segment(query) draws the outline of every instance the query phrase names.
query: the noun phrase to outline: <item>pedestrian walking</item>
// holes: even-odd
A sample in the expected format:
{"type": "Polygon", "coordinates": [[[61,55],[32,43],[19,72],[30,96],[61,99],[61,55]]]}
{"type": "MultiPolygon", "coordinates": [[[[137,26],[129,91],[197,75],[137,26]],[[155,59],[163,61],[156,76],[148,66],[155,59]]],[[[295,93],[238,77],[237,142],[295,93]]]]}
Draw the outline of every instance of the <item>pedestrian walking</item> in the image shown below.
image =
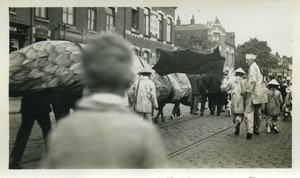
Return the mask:
{"type": "Polygon", "coordinates": [[[284,99],[284,107],[283,105],[284,113],[284,121],[285,121],[290,117],[292,117],[292,97],[293,99],[292,92],[292,84],[291,77],[287,77],[287,82],[286,95],[284,99]]]}
{"type": "Polygon", "coordinates": [[[203,116],[204,114],[204,110],[206,109],[205,106],[207,99],[207,92],[208,94],[207,86],[208,86],[206,74],[202,74],[199,79],[200,93],[200,101],[201,105],[200,110],[200,115],[203,116]]]}
{"type": "Polygon", "coordinates": [[[157,100],[155,84],[154,83],[150,78],[152,72],[151,69],[147,68],[143,68],[138,74],[139,74],[139,80],[132,85],[131,89],[134,90],[130,92],[134,93],[134,99],[133,108],[141,117],[148,121],[152,121],[152,112],[153,108],[158,110],[158,104],[157,100]]]}
{"type": "Polygon", "coordinates": [[[271,131],[274,131],[276,133],[280,132],[279,131],[278,127],[279,123],[279,115],[280,115],[283,104],[283,99],[281,94],[279,90],[276,88],[280,86],[280,84],[274,79],[268,83],[268,85],[269,89],[267,95],[268,93],[268,103],[264,104],[266,105],[265,107],[266,111],[265,111],[267,118],[267,133],[271,133],[271,131]]]}
{"type": "Polygon", "coordinates": [[[66,168],[72,169],[83,168],[161,168],[166,166],[166,159],[160,136],[154,125],[143,120],[124,104],[125,91],[129,88],[134,78],[134,74],[132,70],[133,60],[133,53],[129,43],[121,37],[110,34],[102,34],[93,38],[88,43],[84,49],[84,53],[82,63],[86,86],[90,90],[90,95],[82,98],[77,104],[75,112],[66,118],[61,120],[56,129],[50,134],[48,154],[42,167],[51,169],[66,168]]]}
{"type": "MultiPolygon", "coordinates": [[[[48,134],[51,129],[51,125],[49,113],[51,112],[51,109],[48,96],[50,95],[49,90],[43,90],[30,95],[27,95],[22,98],[20,111],[22,120],[16,138],[12,151],[10,155],[9,164],[9,169],[23,169],[20,165],[20,161],[21,161],[32,129],[35,121],[35,119],[41,128],[45,144],[47,141],[48,134]]],[[[46,147],[47,149],[47,144],[46,147]]]]}
{"type": "Polygon", "coordinates": [[[268,101],[267,95],[267,91],[263,77],[262,69],[260,68],[256,62],[256,60],[257,56],[253,54],[246,54],[246,62],[249,67],[248,80],[245,89],[243,93],[246,97],[246,103],[244,115],[245,117],[247,134],[246,137],[247,139],[251,139],[253,134],[259,135],[260,134],[261,124],[261,114],[262,104],[267,103],[268,101]]]}
{"type": "Polygon", "coordinates": [[[200,97],[200,86],[199,82],[200,78],[200,74],[190,74],[188,77],[190,81],[191,85],[192,95],[192,101],[191,110],[191,114],[197,115],[199,110],[199,106],[197,105],[199,105],[200,97]]]}

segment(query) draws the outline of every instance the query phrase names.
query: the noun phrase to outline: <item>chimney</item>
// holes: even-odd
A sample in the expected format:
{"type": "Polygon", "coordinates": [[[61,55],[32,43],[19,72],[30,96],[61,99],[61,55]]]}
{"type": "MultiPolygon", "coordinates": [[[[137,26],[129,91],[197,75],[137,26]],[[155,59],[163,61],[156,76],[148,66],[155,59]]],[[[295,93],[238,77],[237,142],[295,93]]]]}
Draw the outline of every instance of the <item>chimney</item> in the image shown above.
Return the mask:
{"type": "Polygon", "coordinates": [[[195,23],[194,15],[193,14],[191,21],[191,25],[194,25],[195,23]]]}
{"type": "Polygon", "coordinates": [[[181,25],[181,21],[179,16],[178,15],[177,21],[177,25],[181,25]]]}

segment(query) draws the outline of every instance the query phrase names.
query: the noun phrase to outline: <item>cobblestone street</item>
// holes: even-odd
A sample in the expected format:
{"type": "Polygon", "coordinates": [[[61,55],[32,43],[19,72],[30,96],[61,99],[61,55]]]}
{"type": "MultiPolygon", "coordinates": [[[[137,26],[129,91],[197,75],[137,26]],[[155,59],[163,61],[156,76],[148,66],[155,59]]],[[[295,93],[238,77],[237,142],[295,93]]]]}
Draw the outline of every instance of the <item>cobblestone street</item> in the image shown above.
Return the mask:
{"type": "MultiPolygon", "coordinates": [[[[167,105],[164,111],[166,119],[166,123],[159,123],[159,130],[163,138],[167,154],[169,155],[198,141],[205,139],[204,141],[197,145],[169,159],[170,167],[175,168],[290,168],[292,164],[291,151],[292,146],[291,141],[292,124],[290,120],[286,122],[280,122],[280,134],[266,134],[264,125],[265,121],[264,116],[262,123],[262,133],[258,136],[254,135],[252,140],[246,140],[244,122],[241,127],[241,132],[240,136],[235,136],[232,129],[227,130],[213,137],[206,139],[216,133],[233,126],[232,118],[227,116],[226,112],[221,113],[221,116],[209,116],[207,109],[204,116],[198,116],[190,115],[188,111],[188,107],[181,106],[183,118],[174,120],[169,119],[172,107],[172,105],[167,105]]],[[[21,163],[21,167],[32,169],[38,168],[40,162],[45,155],[45,148],[41,131],[37,123],[35,123],[21,163]]],[[[16,134],[21,122],[20,115],[18,112],[20,102],[17,100],[10,100],[10,152],[15,140],[16,134]]],[[[52,114],[52,126],[55,127],[55,122],[52,114]]]]}

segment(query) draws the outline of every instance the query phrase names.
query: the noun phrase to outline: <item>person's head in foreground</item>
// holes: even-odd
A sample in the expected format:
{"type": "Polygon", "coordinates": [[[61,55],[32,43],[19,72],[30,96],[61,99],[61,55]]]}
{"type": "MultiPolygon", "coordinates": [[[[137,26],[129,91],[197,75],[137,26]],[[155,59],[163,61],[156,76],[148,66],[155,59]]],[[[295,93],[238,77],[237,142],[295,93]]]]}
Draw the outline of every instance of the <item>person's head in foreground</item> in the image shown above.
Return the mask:
{"type": "Polygon", "coordinates": [[[122,168],[161,168],[166,166],[166,160],[164,150],[159,134],[154,125],[145,121],[126,107],[122,101],[122,97],[132,81],[134,77],[132,71],[132,53],[129,44],[121,37],[108,34],[104,34],[94,39],[87,44],[83,60],[83,67],[86,79],[86,83],[91,92],[91,96],[84,97],[78,102],[74,113],[63,119],[59,122],[55,130],[53,130],[49,137],[47,156],[42,168],[61,169],[69,169],[122,168]]]}
{"type": "Polygon", "coordinates": [[[129,43],[119,36],[106,33],[101,35],[93,38],[89,42],[84,49],[84,52],[82,64],[85,76],[85,82],[91,93],[112,93],[120,95],[124,95],[124,91],[129,88],[130,85],[133,81],[134,75],[132,70],[133,58],[133,52],[131,48],[129,43]]]}
{"type": "Polygon", "coordinates": [[[254,63],[257,57],[257,56],[251,53],[252,54],[246,54],[245,58],[246,56],[246,64],[249,66],[251,66],[252,63],[254,63]]]}

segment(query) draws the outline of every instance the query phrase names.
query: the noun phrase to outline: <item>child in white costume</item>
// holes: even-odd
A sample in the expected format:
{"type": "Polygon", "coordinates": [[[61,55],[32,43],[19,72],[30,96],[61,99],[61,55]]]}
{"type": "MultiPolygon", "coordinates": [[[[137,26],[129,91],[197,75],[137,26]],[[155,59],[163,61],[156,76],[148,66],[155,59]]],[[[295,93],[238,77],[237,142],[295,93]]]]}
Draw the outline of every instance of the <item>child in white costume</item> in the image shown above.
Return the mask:
{"type": "Polygon", "coordinates": [[[272,129],[276,133],[280,132],[279,131],[278,127],[279,121],[279,117],[281,109],[283,105],[283,99],[281,94],[279,90],[278,90],[275,88],[279,86],[279,83],[274,79],[268,83],[269,89],[267,95],[268,93],[268,103],[266,103],[266,108],[265,106],[266,111],[267,121],[267,133],[271,133],[272,129]]]}
{"type": "Polygon", "coordinates": [[[241,95],[241,94],[244,89],[246,82],[247,81],[241,77],[245,74],[244,69],[240,68],[236,70],[235,71],[235,76],[230,77],[224,80],[221,87],[222,90],[227,91],[230,93],[231,97],[231,110],[234,116],[233,119],[233,121],[235,125],[235,135],[239,135],[240,131],[240,125],[244,117],[245,101],[244,96],[241,95]]]}

